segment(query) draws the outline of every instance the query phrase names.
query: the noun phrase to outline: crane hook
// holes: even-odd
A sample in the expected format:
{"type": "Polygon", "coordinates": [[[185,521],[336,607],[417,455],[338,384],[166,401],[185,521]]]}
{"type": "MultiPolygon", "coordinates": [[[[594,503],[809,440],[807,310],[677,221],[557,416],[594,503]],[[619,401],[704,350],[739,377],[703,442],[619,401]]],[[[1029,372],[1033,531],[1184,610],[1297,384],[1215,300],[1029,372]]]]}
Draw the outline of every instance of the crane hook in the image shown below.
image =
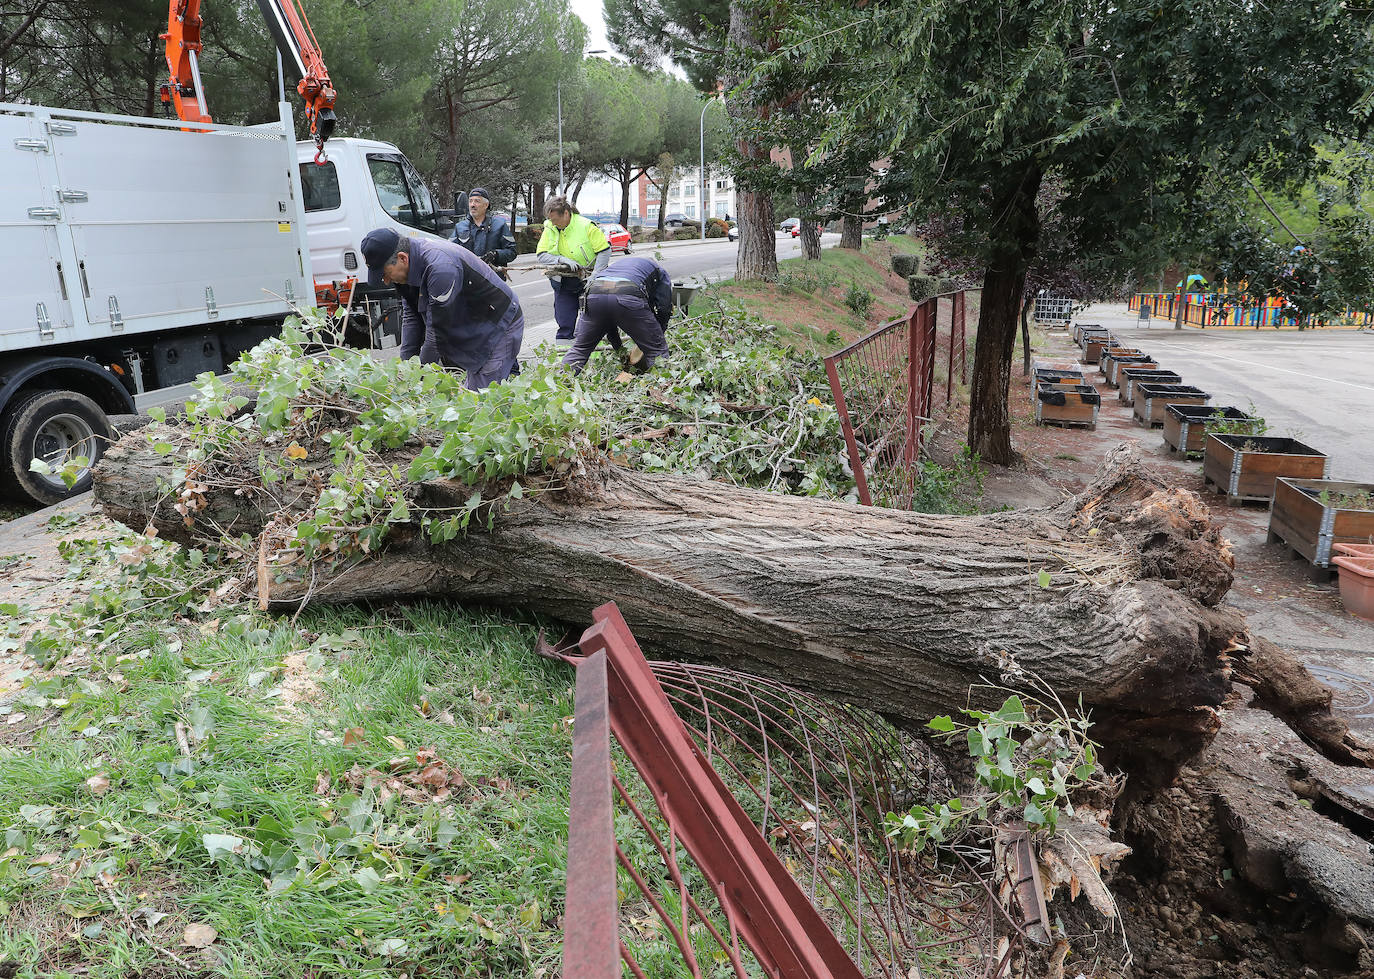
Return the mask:
{"type": "Polygon", "coordinates": [[[315,142],[317,149],[314,159],[315,164],[320,166],[324,165],[329,161],[324,148],[324,141],[317,132],[315,136],[315,142]]]}

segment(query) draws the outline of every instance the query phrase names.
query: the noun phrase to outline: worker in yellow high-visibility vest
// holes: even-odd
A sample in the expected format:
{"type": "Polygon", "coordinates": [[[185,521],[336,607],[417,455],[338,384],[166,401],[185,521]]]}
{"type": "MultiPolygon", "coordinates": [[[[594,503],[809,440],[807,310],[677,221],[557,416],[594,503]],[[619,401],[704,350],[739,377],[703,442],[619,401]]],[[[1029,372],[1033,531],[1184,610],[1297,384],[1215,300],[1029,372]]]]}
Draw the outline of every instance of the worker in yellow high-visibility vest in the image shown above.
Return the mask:
{"type": "MultiPolygon", "coordinates": [[[[537,260],[542,267],[563,273],[550,278],[554,293],[554,312],[557,325],[556,340],[571,342],[574,336],[580,302],[586,279],[605,268],[610,261],[610,245],[601,229],[587,218],[575,213],[567,197],[561,195],[550,198],[545,205],[546,219],[543,232],[536,248],[537,260]]],[[[619,336],[613,337],[613,346],[618,346],[619,336]]]]}

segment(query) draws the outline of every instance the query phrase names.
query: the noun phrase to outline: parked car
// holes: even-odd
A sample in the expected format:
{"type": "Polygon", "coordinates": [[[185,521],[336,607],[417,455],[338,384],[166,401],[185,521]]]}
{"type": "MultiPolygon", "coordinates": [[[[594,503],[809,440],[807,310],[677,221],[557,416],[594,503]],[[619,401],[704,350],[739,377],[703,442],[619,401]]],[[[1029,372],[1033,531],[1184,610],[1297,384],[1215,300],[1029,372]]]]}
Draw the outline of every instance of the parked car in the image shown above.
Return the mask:
{"type": "Polygon", "coordinates": [[[739,231],[739,227],[736,223],[735,225],[730,225],[727,230],[727,237],[729,241],[733,242],[738,240],[740,232],[739,231]]]}
{"type": "Polygon", "coordinates": [[[631,234],[621,224],[610,222],[599,224],[600,228],[605,235],[613,251],[623,251],[627,256],[631,251],[631,234]]]}
{"type": "Polygon", "coordinates": [[[786,232],[793,232],[800,224],[800,219],[793,217],[785,220],[779,225],[779,230],[786,232]]]}
{"type": "MultiPolygon", "coordinates": [[[[798,223],[791,226],[789,233],[792,238],[799,238],[801,225],[799,221],[798,223]]],[[[817,234],[823,234],[823,226],[819,222],[817,225],[817,234]]]]}

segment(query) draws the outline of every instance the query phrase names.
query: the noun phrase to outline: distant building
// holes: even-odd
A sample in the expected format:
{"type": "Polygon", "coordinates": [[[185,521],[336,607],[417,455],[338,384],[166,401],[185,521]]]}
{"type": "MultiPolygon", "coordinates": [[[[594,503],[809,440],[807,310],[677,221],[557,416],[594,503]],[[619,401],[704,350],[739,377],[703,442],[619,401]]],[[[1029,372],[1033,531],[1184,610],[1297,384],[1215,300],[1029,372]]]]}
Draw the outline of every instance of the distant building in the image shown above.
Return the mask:
{"type": "MultiPolygon", "coordinates": [[[[700,220],[702,202],[699,196],[700,168],[696,167],[676,168],[669,189],[666,208],[668,216],[678,215],[689,220],[700,220]]],[[[736,214],[736,191],[733,176],[725,169],[707,167],[707,183],[704,189],[704,213],[709,218],[734,218],[736,214]]],[[[636,218],[645,226],[657,226],[660,208],[664,206],[658,195],[658,188],[645,176],[641,176],[637,182],[636,207],[632,208],[631,223],[635,223],[636,218]]]]}

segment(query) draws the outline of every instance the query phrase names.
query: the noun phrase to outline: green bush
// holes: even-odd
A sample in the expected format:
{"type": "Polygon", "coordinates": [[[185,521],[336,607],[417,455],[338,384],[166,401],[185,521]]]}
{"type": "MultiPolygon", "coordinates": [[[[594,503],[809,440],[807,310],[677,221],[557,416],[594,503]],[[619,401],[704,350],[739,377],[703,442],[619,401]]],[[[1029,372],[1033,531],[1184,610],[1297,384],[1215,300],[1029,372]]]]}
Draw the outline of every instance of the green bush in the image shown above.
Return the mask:
{"type": "Polygon", "coordinates": [[[918,254],[893,254],[891,261],[891,266],[894,273],[905,278],[920,274],[921,258],[918,254]]]}
{"type": "Polygon", "coordinates": [[[944,294],[954,292],[960,289],[959,283],[955,280],[946,278],[939,279],[939,294],[944,294]]]}
{"type": "Polygon", "coordinates": [[[671,240],[696,240],[700,235],[699,226],[695,227],[687,227],[685,226],[673,232],[671,240]]]}
{"type": "Polygon", "coordinates": [[[866,319],[874,303],[875,298],[872,292],[859,286],[855,283],[851,283],[843,299],[843,304],[861,319],[866,319]]]}
{"type": "Polygon", "coordinates": [[[535,252],[537,244],[542,234],[543,227],[541,223],[520,228],[514,232],[517,248],[517,254],[529,254],[535,252]]]}
{"type": "Polygon", "coordinates": [[[914,302],[921,302],[931,297],[939,294],[941,282],[937,277],[923,274],[916,274],[907,277],[909,296],[914,302]]]}
{"type": "Polygon", "coordinates": [[[714,218],[709,221],[706,234],[707,238],[721,238],[726,236],[728,229],[727,225],[722,219],[714,218]]]}

